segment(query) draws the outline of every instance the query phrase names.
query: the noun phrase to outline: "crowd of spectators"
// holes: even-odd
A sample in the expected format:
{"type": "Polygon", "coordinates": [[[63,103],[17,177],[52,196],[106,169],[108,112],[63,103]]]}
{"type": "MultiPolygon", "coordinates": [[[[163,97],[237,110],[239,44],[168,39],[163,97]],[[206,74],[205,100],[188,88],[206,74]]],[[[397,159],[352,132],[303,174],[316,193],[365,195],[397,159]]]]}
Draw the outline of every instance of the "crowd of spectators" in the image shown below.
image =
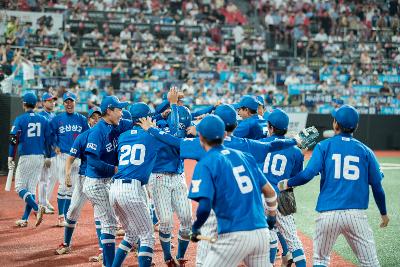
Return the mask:
{"type": "Polygon", "coordinates": [[[214,104],[219,100],[229,103],[235,102],[244,94],[263,95],[267,105],[291,106],[294,111],[312,111],[323,112],[319,108],[334,99],[342,99],[346,102],[367,107],[374,104],[378,113],[383,105],[400,109],[400,78],[395,79],[400,73],[400,38],[399,7],[396,1],[389,1],[385,4],[374,3],[360,4],[356,1],[307,0],[299,1],[246,1],[250,13],[243,12],[233,2],[221,0],[151,0],[133,1],[115,0],[79,1],[6,1],[7,10],[46,11],[61,13],[65,22],[63,29],[55,29],[51,17],[45,16],[36,24],[23,22],[15,17],[0,13],[0,40],[0,63],[6,77],[10,76],[19,64],[20,70],[15,75],[15,94],[28,89],[51,90],[60,95],[68,89],[78,93],[81,102],[90,107],[98,103],[105,94],[115,94],[132,101],[146,101],[155,105],[162,100],[164,93],[170,85],[178,85],[185,94],[186,105],[203,105],[214,104]],[[288,47],[284,66],[279,66],[281,47],[288,47]],[[254,16],[264,23],[260,30],[250,18],[254,16]],[[318,94],[318,100],[310,101],[308,94],[318,94]],[[377,101],[376,96],[386,96],[385,103],[377,101]],[[359,93],[356,86],[371,86],[359,93]],[[303,89],[300,85],[313,85],[310,90],[303,89]],[[171,26],[165,33],[162,25],[171,26]]]}

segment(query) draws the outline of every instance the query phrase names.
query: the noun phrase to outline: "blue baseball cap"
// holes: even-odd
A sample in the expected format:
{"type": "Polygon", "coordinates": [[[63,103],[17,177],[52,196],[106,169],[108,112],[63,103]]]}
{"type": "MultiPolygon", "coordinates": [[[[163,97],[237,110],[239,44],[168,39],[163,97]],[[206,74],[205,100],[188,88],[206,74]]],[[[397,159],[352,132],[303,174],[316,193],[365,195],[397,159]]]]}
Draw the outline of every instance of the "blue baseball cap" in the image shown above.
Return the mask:
{"type": "Polygon", "coordinates": [[[289,122],[289,118],[286,112],[281,109],[277,108],[276,107],[268,116],[267,121],[273,126],[278,129],[283,130],[287,130],[288,128],[289,122]]]}
{"type": "MultiPolygon", "coordinates": [[[[179,125],[179,129],[185,129],[190,126],[191,126],[192,118],[190,110],[187,107],[183,106],[177,106],[178,118],[179,125]]],[[[172,118],[170,113],[167,119],[168,126],[169,124],[170,126],[172,122],[171,121],[172,118]]]]}
{"type": "Polygon", "coordinates": [[[132,116],[130,112],[128,110],[124,109],[123,111],[122,109],[122,119],[132,120],[132,116]]]}
{"type": "Polygon", "coordinates": [[[332,102],[338,105],[343,105],[344,104],[344,100],[340,99],[341,98],[335,99],[336,98],[332,99],[332,102]]]}
{"type": "Polygon", "coordinates": [[[101,111],[99,107],[96,106],[94,107],[93,108],[89,110],[88,114],[88,118],[90,118],[93,114],[97,112],[100,116],[101,115],[101,111]]]}
{"type": "Polygon", "coordinates": [[[105,97],[104,97],[101,103],[100,108],[103,113],[107,111],[106,110],[110,108],[110,109],[117,108],[121,109],[125,108],[128,104],[128,102],[120,102],[118,98],[115,96],[107,96],[105,97]]]}
{"type": "Polygon", "coordinates": [[[268,121],[268,118],[271,113],[272,112],[266,111],[265,111],[263,115],[263,119],[267,121],[268,121]]]}
{"type": "Polygon", "coordinates": [[[76,97],[77,98],[75,94],[71,92],[67,91],[69,92],[64,93],[63,98],[63,102],[66,102],[64,101],[71,99],[69,100],[76,101],[76,97]]]}
{"type": "Polygon", "coordinates": [[[235,110],[232,105],[225,104],[221,104],[223,105],[220,105],[215,109],[214,114],[222,119],[225,125],[225,126],[229,126],[236,125],[237,123],[237,119],[236,115],[237,115],[235,110]]]}
{"type": "Polygon", "coordinates": [[[24,93],[23,99],[23,103],[31,105],[36,105],[37,101],[37,98],[35,94],[30,92],[29,92],[25,94],[24,93]]]}
{"type": "Polygon", "coordinates": [[[207,116],[203,118],[196,128],[199,133],[205,138],[209,140],[221,139],[224,138],[225,131],[225,127],[224,123],[221,118],[215,115],[207,115],[207,116]]]}
{"type": "Polygon", "coordinates": [[[44,101],[53,100],[51,99],[57,100],[57,97],[53,95],[50,93],[47,92],[43,94],[42,97],[42,101],[44,101]]]}
{"type": "Polygon", "coordinates": [[[356,109],[353,107],[349,105],[344,105],[339,108],[333,111],[332,115],[338,123],[338,124],[344,128],[349,129],[354,129],[357,127],[359,119],[359,115],[356,109]]]}
{"type": "Polygon", "coordinates": [[[132,117],[132,120],[135,122],[140,118],[146,117],[150,115],[151,111],[149,106],[143,102],[139,102],[130,106],[130,107],[129,111],[132,117]]]}
{"type": "Polygon", "coordinates": [[[256,97],[248,95],[246,95],[241,98],[240,102],[233,105],[235,109],[243,108],[248,108],[252,110],[257,110],[259,105],[261,105],[263,104],[259,102],[256,97]]]}

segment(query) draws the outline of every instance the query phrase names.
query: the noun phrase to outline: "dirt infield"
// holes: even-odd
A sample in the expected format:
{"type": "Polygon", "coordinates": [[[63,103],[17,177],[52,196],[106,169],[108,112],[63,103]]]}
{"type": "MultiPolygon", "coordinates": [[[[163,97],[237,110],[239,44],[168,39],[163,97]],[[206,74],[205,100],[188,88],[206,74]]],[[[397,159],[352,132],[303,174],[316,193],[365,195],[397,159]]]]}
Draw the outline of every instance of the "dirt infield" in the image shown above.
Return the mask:
{"type": "MultiPolygon", "coordinates": [[[[74,237],[72,243],[73,250],[71,254],[59,256],[55,255],[54,251],[63,240],[63,228],[54,227],[57,219],[57,215],[49,215],[45,217],[43,223],[37,228],[34,227],[34,218],[32,215],[29,224],[28,228],[18,228],[14,226],[14,222],[21,216],[24,205],[22,201],[15,192],[5,192],[4,188],[6,177],[0,177],[0,202],[3,203],[3,207],[0,211],[0,266],[36,266],[40,267],[51,266],[102,266],[98,263],[88,263],[88,257],[98,254],[98,249],[94,224],[92,207],[88,204],[86,204],[78,224],[75,230],[74,237]]],[[[300,233],[300,236],[304,245],[308,262],[308,266],[312,266],[311,262],[312,252],[312,240],[300,233]]],[[[158,266],[164,266],[162,256],[162,251],[158,239],[158,235],[156,235],[156,242],[154,262],[158,266]]],[[[195,266],[195,259],[196,245],[191,243],[187,253],[188,267],[195,266]]],[[[355,266],[346,261],[338,255],[333,254],[332,263],[336,266],[355,266]]],[[[138,266],[133,254],[131,253],[126,260],[124,266],[138,266]]],[[[189,181],[194,166],[194,162],[185,162],[188,179],[189,181]]],[[[175,237],[179,226],[175,224],[175,237]]],[[[56,203],[54,194],[52,203],[56,203]]],[[[176,245],[177,242],[176,238],[172,241],[176,245]]],[[[176,253],[176,247],[172,252],[176,253]]]]}

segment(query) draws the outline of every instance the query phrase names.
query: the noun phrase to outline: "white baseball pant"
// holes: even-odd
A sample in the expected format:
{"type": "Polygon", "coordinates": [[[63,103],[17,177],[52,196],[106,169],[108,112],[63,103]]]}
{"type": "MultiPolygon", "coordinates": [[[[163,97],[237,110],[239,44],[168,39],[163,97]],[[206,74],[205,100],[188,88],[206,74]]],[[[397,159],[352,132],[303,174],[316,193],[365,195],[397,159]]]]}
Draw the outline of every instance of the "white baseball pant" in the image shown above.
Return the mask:
{"type": "Polygon", "coordinates": [[[125,236],[124,238],[128,243],[132,245],[136,244],[137,238],[138,236],[140,239],[140,245],[154,248],[155,240],[152,221],[151,220],[149,209],[147,203],[147,193],[141,185],[140,181],[134,179],[129,183],[123,183],[122,179],[117,179],[111,184],[110,193],[110,203],[125,232],[125,236]]]}
{"type": "Polygon", "coordinates": [[[39,181],[38,190],[38,195],[39,205],[46,206],[48,201],[50,200],[52,195],[56,180],[57,180],[57,174],[56,157],[52,157],[51,159],[50,157],[51,165],[49,168],[43,167],[40,177],[39,181]]]}
{"type": "Polygon", "coordinates": [[[297,251],[295,250],[302,249],[304,252],[302,243],[297,234],[297,231],[295,222],[293,214],[285,216],[284,216],[277,210],[276,222],[276,226],[278,230],[282,235],[286,241],[290,252],[297,251]]]}
{"type": "Polygon", "coordinates": [[[75,185],[72,196],[71,203],[68,210],[67,215],[67,219],[74,221],[76,221],[79,219],[81,212],[82,209],[87,200],[86,196],[83,192],[83,185],[86,179],[86,177],[82,175],[79,175],[78,179],[75,180],[75,185]]]}
{"type": "Polygon", "coordinates": [[[28,190],[30,193],[35,194],[36,192],[36,187],[43,168],[44,162],[44,155],[23,155],[19,157],[19,159],[15,176],[15,189],[18,193],[24,189],[28,190]]]}
{"type": "Polygon", "coordinates": [[[156,214],[159,220],[160,227],[159,228],[161,232],[169,234],[172,230],[174,225],[173,220],[173,212],[175,211],[180,221],[180,231],[183,235],[188,236],[191,230],[192,216],[191,204],[189,199],[187,198],[188,190],[184,174],[154,173],[150,179],[152,179],[152,193],[151,193],[154,203],[156,214]]]}
{"type": "Polygon", "coordinates": [[[117,220],[113,209],[111,206],[109,196],[111,178],[103,178],[99,179],[86,177],[85,181],[83,185],[83,192],[91,202],[94,208],[94,212],[98,219],[101,223],[101,232],[106,234],[115,235],[117,227],[117,220]]]}
{"type": "MultiPolygon", "coordinates": [[[[201,228],[200,231],[203,236],[213,237],[217,238],[218,234],[217,225],[217,221],[215,213],[212,209],[211,211],[208,218],[201,228]]],[[[203,265],[205,261],[206,257],[210,251],[211,247],[211,243],[207,241],[200,240],[198,243],[197,247],[196,260],[196,267],[203,266],[203,265]]]]}
{"type": "Polygon", "coordinates": [[[313,241],[314,247],[313,264],[315,265],[328,266],[333,245],[340,234],[343,234],[359,261],[361,267],[379,267],[380,265],[377,256],[373,233],[368,223],[366,212],[363,210],[353,210],[342,210],[323,212],[319,213],[316,223],[314,242],[313,241]]]}
{"type": "Polygon", "coordinates": [[[70,199],[72,198],[72,195],[74,187],[75,182],[78,178],[79,176],[78,172],[79,174],[80,159],[75,159],[71,169],[71,173],[72,187],[67,187],[65,184],[65,170],[66,160],[69,155],[65,153],[61,153],[56,156],[57,168],[57,175],[59,180],[58,195],[59,198],[70,199]]]}
{"type": "Polygon", "coordinates": [[[244,262],[247,267],[263,267],[270,266],[269,251],[269,244],[270,234],[268,228],[259,229],[250,231],[243,231],[227,233],[219,235],[216,243],[211,245],[211,249],[204,262],[204,266],[209,267],[227,267],[238,266],[240,262],[244,262]]]}

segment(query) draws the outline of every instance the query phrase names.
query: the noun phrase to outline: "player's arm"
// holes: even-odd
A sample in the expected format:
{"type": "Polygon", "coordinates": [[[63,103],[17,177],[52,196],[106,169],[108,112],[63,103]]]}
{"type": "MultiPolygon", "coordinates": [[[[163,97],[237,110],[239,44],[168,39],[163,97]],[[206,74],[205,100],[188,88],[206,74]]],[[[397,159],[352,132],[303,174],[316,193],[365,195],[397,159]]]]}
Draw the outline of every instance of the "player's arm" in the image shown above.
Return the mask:
{"type": "Polygon", "coordinates": [[[386,202],[385,193],[381,182],[382,180],[382,175],[380,171],[379,164],[375,156],[372,151],[368,150],[368,162],[369,160],[368,169],[368,180],[371,187],[376,204],[380,212],[382,220],[380,226],[381,227],[386,227],[389,222],[389,218],[387,215],[386,202]]]}
{"type": "Polygon", "coordinates": [[[178,132],[179,126],[179,121],[178,108],[176,104],[171,104],[171,110],[170,117],[171,119],[169,120],[170,122],[168,126],[169,126],[170,132],[173,136],[174,135],[178,132]]]}
{"type": "Polygon", "coordinates": [[[208,114],[215,110],[215,109],[217,105],[213,106],[206,107],[195,112],[191,113],[192,119],[192,120],[198,118],[196,117],[200,117],[202,115],[208,114]]]}
{"type": "Polygon", "coordinates": [[[103,173],[107,174],[108,178],[114,175],[116,167],[113,165],[105,162],[100,159],[100,149],[101,145],[103,142],[101,137],[97,131],[94,131],[90,133],[88,137],[88,141],[86,146],[85,153],[87,157],[87,164],[94,167],[96,169],[103,173]]]}
{"type": "Polygon", "coordinates": [[[321,146],[319,143],[314,149],[310,160],[308,163],[306,168],[295,176],[291,178],[288,181],[287,179],[283,180],[278,183],[278,188],[282,191],[287,189],[291,187],[304,185],[305,184],[312,180],[321,171],[323,164],[323,159],[322,155],[321,146]]]}
{"type": "Polygon", "coordinates": [[[140,118],[138,123],[137,124],[150,134],[156,138],[158,140],[164,143],[177,149],[181,148],[180,147],[180,143],[182,139],[181,139],[170,134],[166,133],[155,127],[155,122],[153,121],[149,118],[140,118]]]}
{"type": "Polygon", "coordinates": [[[233,135],[239,137],[244,137],[248,136],[250,130],[250,126],[248,122],[247,121],[243,121],[237,126],[238,127],[234,130],[233,135]]]}
{"type": "Polygon", "coordinates": [[[82,137],[80,134],[75,140],[68,154],[69,154],[66,160],[65,169],[65,183],[67,187],[71,187],[72,185],[71,173],[73,162],[74,162],[76,158],[80,158],[81,156],[81,152],[83,148],[81,142],[82,137]]]}
{"type": "Polygon", "coordinates": [[[194,172],[190,188],[188,197],[193,200],[199,203],[196,214],[196,220],[192,226],[192,231],[191,240],[194,242],[200,241],[196,237],[201,234],[200,229],[207,219],[211,211],[214,194],[215,190],[212,180],[212,174],[210,170],[207,165],[203,162],[199,162],[196,166],[194,172]]]}
{"type": "Polygon", "coordinates": [[[15,167],[15,157],[17,149],[18,141],[19,137],[21,133],[20,119],[18,116],[15,120],[9,135],[9,144],[8,163],[8,168],[10,169],[14,169],[15,167]]]}
{"type": "Polygon", "coordinates": [[[280,139],[274,140],[270,142],[261,142],[257,140],[247,139],[246,140],[248,147],[248,151],[243,151],[246,152],[251,153],[258,163],[262,163],[265,159],[265,155],[269,153],[285,149],[293,146],[297,144],[297,142],[293,139],[280,139]]]}

